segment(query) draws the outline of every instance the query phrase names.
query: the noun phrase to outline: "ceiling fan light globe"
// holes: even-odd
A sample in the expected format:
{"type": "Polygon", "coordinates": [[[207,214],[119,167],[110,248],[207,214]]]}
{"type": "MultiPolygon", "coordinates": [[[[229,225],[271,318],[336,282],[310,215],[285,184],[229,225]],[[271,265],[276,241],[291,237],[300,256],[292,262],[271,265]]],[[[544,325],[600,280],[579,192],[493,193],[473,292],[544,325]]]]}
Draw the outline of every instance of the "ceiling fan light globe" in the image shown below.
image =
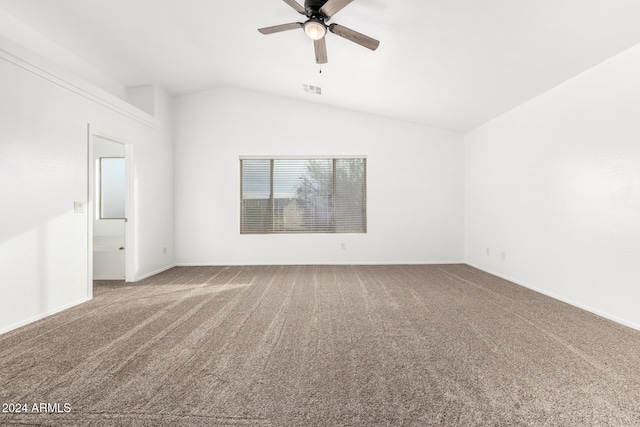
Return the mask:
{"type": "Polygon", "coordinates": [[[304,30],[306,35],[312,40],[319,40],[323,38],[326,34],[327,28],[320,22],[311,20],[304,23],[304,30]]]}

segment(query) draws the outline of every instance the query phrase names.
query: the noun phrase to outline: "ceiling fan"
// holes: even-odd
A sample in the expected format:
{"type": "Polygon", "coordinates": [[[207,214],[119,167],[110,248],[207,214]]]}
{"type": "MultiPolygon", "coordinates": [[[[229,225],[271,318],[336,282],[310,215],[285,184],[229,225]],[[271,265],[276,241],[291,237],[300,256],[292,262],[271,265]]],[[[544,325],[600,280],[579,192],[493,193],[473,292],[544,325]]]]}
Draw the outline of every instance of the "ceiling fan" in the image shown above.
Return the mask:
{"type": "Polygon", "coordinates": [[[360,45],[374,51],[378,48],[380,42],[370,37],[335,23],[327,24],[331,17],[354,0],[305,0],[304,7],[295,0],[282,0],[299,13],[306,16],[307,20],[303,23],[297,22],[261,28],[258,31],[265,35],[302,28],[310,39],[314,41],[316,63],[323,64],[328,62],[325,38],[327,30],[337,35],[360,45]]]}

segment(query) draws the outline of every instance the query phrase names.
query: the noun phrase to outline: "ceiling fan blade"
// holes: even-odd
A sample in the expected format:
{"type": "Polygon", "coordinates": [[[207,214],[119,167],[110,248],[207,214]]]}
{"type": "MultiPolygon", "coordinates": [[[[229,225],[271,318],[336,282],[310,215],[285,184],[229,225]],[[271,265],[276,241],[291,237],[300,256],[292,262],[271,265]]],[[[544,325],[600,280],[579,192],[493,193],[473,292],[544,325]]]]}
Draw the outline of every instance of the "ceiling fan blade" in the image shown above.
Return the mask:
{"type": "Polygon", "coordinates": [[[337,24],[331,24],[328,29],[333,33],[339,36],[356,43],[371,50],[375,51],[378,47],[380,43],[379,41],[370,37],[348,28],[337,24]]]}
{"type": "Polygon", "coordinates": [[[326,16],[326,17],[330,17],[334,15],[353,1],[354,0],[329,0],[320,8],[320,12],[326,16]]]}
{"type": "Polygon", "coordinates": [[[302,28],[303,24],[298,22],[284,24],[268,27],[258,29],[259,32],[266,35],[280,32],[302,28]]]}
{"type": "Polygon", "coordinates": [[[306,12],[304,7],[300,5],[297,1],[293,0],[282,0],[294,9],[299,13],[305,15],[306,15],[306,12]]]}
{"type": "Polygon", "coordinates": [[[316,60],[316,64],[324,64],[328,62],[326,44],[325,37],[314,41],[314,45],[316,60]]]}

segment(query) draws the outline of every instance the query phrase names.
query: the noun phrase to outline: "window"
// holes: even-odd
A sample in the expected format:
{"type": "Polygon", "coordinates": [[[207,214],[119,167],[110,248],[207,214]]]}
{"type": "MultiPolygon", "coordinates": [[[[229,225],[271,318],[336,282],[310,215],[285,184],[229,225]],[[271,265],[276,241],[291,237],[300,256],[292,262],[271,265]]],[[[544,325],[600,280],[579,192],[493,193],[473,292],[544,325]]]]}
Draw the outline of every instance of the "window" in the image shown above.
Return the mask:
{"type": "Polygon", "coordinates": [[[125,158],[100,157],[99,162],[99,191],[100,219],[120,219],[125,218],[125,199],[126,191],[125,158]]]}
{"type": "Polygon", "coordinates": [[[241,234],[292,233],[366,233],[366,157],[355,158],[315,158],[311,159],[291,158],[241,158],[241,234]]]}

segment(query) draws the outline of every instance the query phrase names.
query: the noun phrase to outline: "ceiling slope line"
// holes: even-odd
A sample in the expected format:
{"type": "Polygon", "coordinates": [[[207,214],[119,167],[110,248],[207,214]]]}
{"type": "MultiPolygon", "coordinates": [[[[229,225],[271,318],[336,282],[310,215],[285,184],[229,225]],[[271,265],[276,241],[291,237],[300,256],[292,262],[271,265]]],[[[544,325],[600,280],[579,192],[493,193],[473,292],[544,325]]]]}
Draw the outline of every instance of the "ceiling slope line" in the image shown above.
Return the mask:
{"type": "Polygon", "coordinates": [[[32,74],[42,78],[86,99],[94,102],[126,117],[154,129],[159,129],[160,124],[158,119],[139,109],[119,98],[89,83],[74,76],[63,76],[60,72],[55,72],[44,67],[36,64],[27,59],[0,46],[0,59],[12,64],[32,74]]]}

